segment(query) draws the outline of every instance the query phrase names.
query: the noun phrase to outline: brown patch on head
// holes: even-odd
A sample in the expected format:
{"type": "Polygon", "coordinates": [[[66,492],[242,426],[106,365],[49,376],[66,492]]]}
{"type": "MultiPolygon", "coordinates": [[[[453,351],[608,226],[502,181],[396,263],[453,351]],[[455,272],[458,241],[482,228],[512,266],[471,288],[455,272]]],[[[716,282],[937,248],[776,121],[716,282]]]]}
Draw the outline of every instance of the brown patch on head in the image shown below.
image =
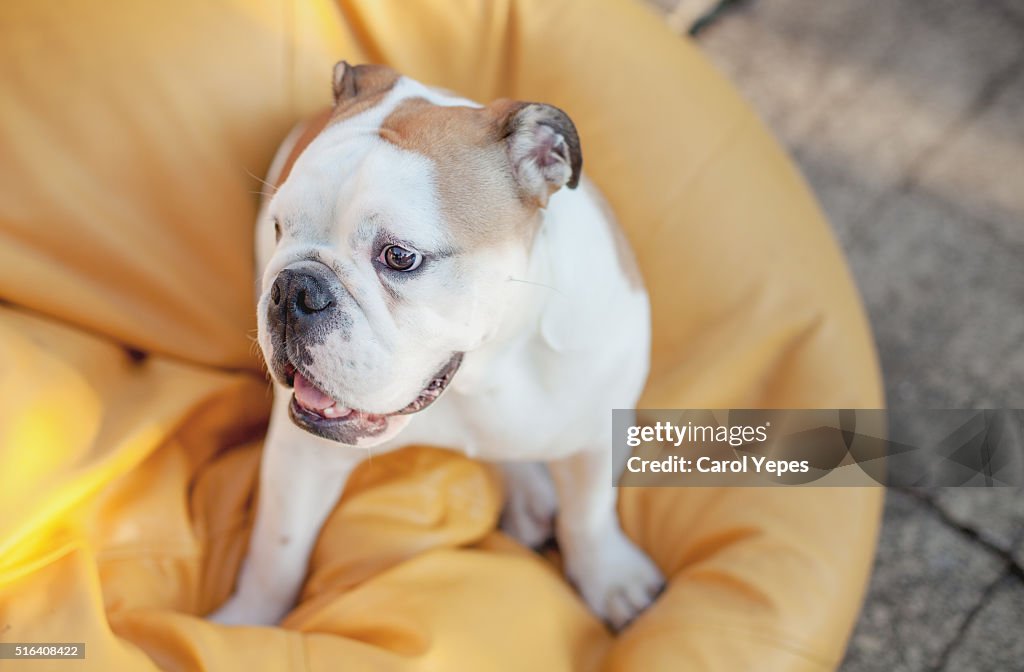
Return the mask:
{"type": "Polygon", "coordinates": [[[505,101],[483,108],[437,106],[421,98],[412,98],[402,102],[383,122],[379,133],[383,139],[403,149],[421,154],[431,159],[437,167],[438,188],[442,210],[459,247],[463,249],[483,246],[516,238],[526,238],[532,234],[537,208],[521,200],[502,135],[502,123],[507,113],[505,101]]]}
{"type": "Polygon", "coordinates": [[[275,188],[279,188],[287,178],[299,156],[327,126],[358,114],[379,104],[400,78],[399,73],[389,67],[381,65],[366,65],[352,66],[343,60],[335,65],[333,84],[335,106],[320,112],[308,121],[292,147],[279,175],[271,177],[275,188]]]}

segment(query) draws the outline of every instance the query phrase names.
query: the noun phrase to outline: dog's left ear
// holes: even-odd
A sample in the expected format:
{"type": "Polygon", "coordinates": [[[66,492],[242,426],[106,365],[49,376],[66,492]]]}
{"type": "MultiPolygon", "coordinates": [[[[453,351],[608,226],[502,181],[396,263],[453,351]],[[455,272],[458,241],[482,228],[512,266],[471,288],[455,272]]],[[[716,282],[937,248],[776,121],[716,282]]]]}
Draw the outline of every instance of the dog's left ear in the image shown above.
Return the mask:
{"type": "Polygon", "coordinates": [[[387,66],[371,64],[358,65],[354,66],[343,60],[334,65],[332,81],[332,88],[336,105],[341,105],[359,96],[382,92],[391,88],[399,78],[398,72],[387,66]]]}
{"type": "Polygon", "coordinates": [[[541,207],[546,206],[550,195],[562,187],[576,188],[580,179],[582,160],[579,138],[574,124],[565,112],[558,108],[547,104],[500,101],[493,106],[501,118],[499,125],[501,140],[505,142],[513,173],[525,197],[536,202],[541,207]]]}

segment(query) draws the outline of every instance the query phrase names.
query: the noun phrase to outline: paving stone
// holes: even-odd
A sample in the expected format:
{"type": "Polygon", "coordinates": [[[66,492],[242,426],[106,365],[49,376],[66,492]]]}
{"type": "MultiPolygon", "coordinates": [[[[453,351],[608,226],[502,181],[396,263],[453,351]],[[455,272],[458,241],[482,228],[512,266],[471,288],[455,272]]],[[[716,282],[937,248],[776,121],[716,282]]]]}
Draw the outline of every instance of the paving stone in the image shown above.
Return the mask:
{"type": "Polygon", "coordinates": [[[865,606],[841,670],[845,672],[921,672],[933,669],[946,649],[955,639],[968,614],[979,602],[985,588],[993,583],[1003,572],[1003,563],[994,555],[944,524],[921,502],[902,492],[892,491],[888,497],[876,564],[865,606]]]}
{"type": "Polygon", "coordinates": [[[941,670],[945,672],[1010,672],[1024,669],[1024,639],[1021,635],[1024,628],[1024,583],[1008,576],[974,618],[960,640],[952,650],[941,670]]]}
{"type": "MultiPolygon", "coordinates": [[[[788,145],[797,148],[805,134],[814,123],[833,111],[833,103],[861,87],[867,75],[862,63],[874,48],[862,39],[863,32],[877,37],[878,31],[868,31],[872,15],[857,8],[858,3],[822,3],[803,0],[753,0],[725,17],[701,35],[699,43],[715,62],[739,87],[742,92],[788,145]]],[[[883,33],[893,33],[891,26],[881,25],[883,33]]]]}
{"type": "Polygon", "coordinates": [[[1024,309],[1024,246],[1001,239],[991,230],[945,207],[940,199],[913,191],[889,196],[875,219],[862,225],[855,243],[848,250],[849,259],[871,316],[885,374],[889,405],[894,408],[1024,408],[1024,309]]]}
{"type": "Polygon", "coordinates": [[[836,162],[822,156],[801,157],[800,166],[810,186],[825,212],[841,246],[845,251],[852,247],[867,209],[872,207],[874,197],[855,167],[844,161],[836,162]]]}
{"type": "Polygon", "coordinates": [[[1024,3],[1019,0],[998,0],[998,4],[1005,10],[1009,19],[1018,23],[1020,26],[1024,27],[1024,3]]]}
{"type": "Polygon", "coordinates": [[[987,542],[1005,551],[1013,551],[1024,534],[1024,488],[942,488],[929,493],[930,499],[957,523],[974,530],[987,542]]]}
{"type": "MultiPolygon", "coordinates": [[[[699,43],[733,80],[798,159],[844,240],[848,229],[879,196],[897,187],[927,151],[943,142],[951,128],[967,115],[993,77],[1010,67],[1024,52],[1024,28],[1006,20],[1004,10],[985,3],[964,3],[958,0],[934,0],[919,3],[867,2],[816,3],[805,0],[752,0],[745,8],[729,15],[702,35],[699,43]]],[[[971,152],[977,144],[965,141],[963,152],[971,152]]]]}
{"type": "Polygon", "coordinates": [[[977,218],[991,222],[1000,228],[1004,237],[1020,242],[1024,241],[1024,137],[1024,61],[1014,71],[1014,76],[992,92],[992,100],[964,129],[938,148],[917,177],[916,183],[931,193],[956,198],[951,204],[964,210],[977,218]]]}
{"type": "Polygon", "coordinates": [[[915,163],[925,151],[945,141],[950,130],[969,113],[991,80],[1017,62],[1024,47],[1020,29],[1006,22],[1002,13],[983,3],[965,3],[960,0],[935,0],[917,3],[870,2],[848,3],[871,17],[860,36],[862,44],[855,53],[833,52],[832,60],[864,57],[854,90],[842,100],[832,100],[822,123],[811,130],[800,145],[802,155],[846,158],[857,163],[865,185],[874,193],[884,193],[916,167],[915,163]]]}

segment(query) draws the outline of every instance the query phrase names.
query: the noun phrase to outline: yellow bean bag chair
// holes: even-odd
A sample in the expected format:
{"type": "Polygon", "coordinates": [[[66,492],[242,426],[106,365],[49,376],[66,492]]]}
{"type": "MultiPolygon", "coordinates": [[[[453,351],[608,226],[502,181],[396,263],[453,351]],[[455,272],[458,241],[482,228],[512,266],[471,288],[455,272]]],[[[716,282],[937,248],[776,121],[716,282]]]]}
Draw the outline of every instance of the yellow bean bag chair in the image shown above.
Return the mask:
{"type": "MultiPolygon", "coordinates": [[[[328,103],[333,61],[379,62],[482,101],[504,96],[551,102],[569,111],[581,133],[588,173],[606,194],[637,252],[653,303],[654,345],[645,407],[879,407],[882,402],[874,351],[858,299],[828,228],[802,180],[754,115],[690,44],[670,33],[641,3],[624,0],[252,0],[145,2],[134,0],[9,0],[0,8],[0,642],[84,642],[86,658],[74,670],[169,670],[828,670],[837,667],[857,612],[871,563],[882,494],[878,489],[622,489],[622,524],[671,579],[658,603],[615,639],[592,617],[552,564],[494,530],[503,495],[487,467],[445,450],[414,448],[376,458],[358,470],[317,544],[301,603],[279,628],[226,628],[201,618],[229,595],[251,525],[259,450],[270,394],[250,339],[254,325],[251,237],[258,181],[291,124],[328,103]]],[[[69,670],[68,661],[0,662],[0,669],[69,670]]]]}

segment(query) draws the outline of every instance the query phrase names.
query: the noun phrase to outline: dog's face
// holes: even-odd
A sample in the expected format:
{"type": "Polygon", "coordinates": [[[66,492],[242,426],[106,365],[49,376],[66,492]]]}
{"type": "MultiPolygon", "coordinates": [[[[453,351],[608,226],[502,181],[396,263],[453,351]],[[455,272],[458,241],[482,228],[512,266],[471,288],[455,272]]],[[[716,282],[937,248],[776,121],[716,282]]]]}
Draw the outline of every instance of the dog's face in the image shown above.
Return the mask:
{"type": "Polygon", "coordinates": [[[391,438],[405,426],[410,415],[425,408],[441,394],[458,370],[464,354],[482,346],[499,328],[527,267],[538,211],[557,188],[578,184],[581,159],[576,131],[566,115],[552,106],[500,101],[484,108],[433,90],[380,66],[350,66],[340,62],[334,72],[335,107],[323,128],[283,171],[283,181],[268,203],[258,236],[264,266],[258,307],[259,341],[272,376],[279,384],[295,387],[290,410],[294,422],[312,433],[350,445],[370,446],[391,438]]]}

